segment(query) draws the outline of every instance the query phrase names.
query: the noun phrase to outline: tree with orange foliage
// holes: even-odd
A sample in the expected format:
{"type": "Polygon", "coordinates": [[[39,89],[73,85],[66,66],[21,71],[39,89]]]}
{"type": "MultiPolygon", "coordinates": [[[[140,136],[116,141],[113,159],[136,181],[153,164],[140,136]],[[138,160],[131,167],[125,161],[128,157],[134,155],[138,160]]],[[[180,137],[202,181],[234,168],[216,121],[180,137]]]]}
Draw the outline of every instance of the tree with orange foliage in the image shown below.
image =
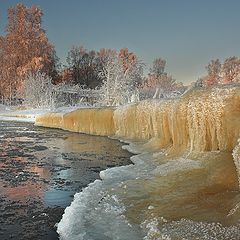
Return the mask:
{"type": "Polygon", "coordinates": [[[210,86],[218,84],[221,80],[219,79],[221,79],[220,75],[221,71],[221,64],[219,59],[215,59],[217,60],[211,60],[211,62],[207,65],[206,70],[207,68],[208,75],[206,79],[205,80],[205,84],[206,86],[210,86]]]}
{"type": "Polygon", "coordinates": [[[240,59],[238,57],[234,56],[232,57],[230,57],[225,60],[222,67],[223,80],[223,84],[226,84],[240,82],[240,59]]]}
{"type": "Polygon", "coordinates": [[[42,20],[41,20],[43,13],[40,8],[33,6],[29,8],[22,4],[17,4],[16,6],[8,9],[8,22],[6,30],[6,36],[1,38],[1,63],[0,76],[5,79],[3,88],[1,90],[1,95],[11,98],[16,96],[16,94],[24,89],[24,82],[25,78],[29,73],[33,74],[40,71],[52,77],[56,76],[57,72],[56,71],[57,59],[53,45],[50,44],[42,27],[42,20]]]}
{"type": "Polygon", "coordinates": [[[240,83],[240,60],[238,57],[234,56],[226,59],[222,65],[219,59],[213,60],[208,64],[206,68],[208,74],[204,78],[203,83],[206,87],[211,86],[215,86],[219,84],[225,84],[240,83]]]}
{"type": "Polygon", "coordinates": [[[161,58],[157,58],[153,61],[153,65],[150,69],[150,71],[144,82],[141,87],[142,88],[142,92],[144,96],[143,98],[153,96],[151,97],[157,98],[161,98],[166,96],[170,96],[170,93],[174,91],[180,91],[179,94],[184,90],[184,87],[182,83],[177,83],[175,79],[170,75],[169,75],[165,72],[166,60],[165,60],[161,58]]]}
{"type": "Polygon", "coordinates": [[[130,77],[133,79],[134,79],[134,87],[137,87],[142,81],[142,73],[143,63],[140,62],[135,53],[131,52],[129,52],[128,48],[121,48],[118,55],[118,60],[121,67],[125,76],[134,74],[135,75],[130,77]],[[139,68],[141,69],[138,69],[139,68]]]}

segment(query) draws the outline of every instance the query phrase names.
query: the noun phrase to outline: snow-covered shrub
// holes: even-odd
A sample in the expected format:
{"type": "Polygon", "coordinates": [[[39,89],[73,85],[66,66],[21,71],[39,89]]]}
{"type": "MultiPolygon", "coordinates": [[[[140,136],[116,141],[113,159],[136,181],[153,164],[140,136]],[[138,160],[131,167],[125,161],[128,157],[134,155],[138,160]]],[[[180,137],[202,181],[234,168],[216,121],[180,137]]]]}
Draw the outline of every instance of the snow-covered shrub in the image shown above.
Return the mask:
{"type": "Polygon", "coordinates": [[[37,71],[36,73],[32,73],[30,72],[27,76],[25,80],[24,89],[24,102],[28,105],[32,107],[38,108],[45,107],[51,107],[53,106],[55,101],[55,97],[53,92],[53,88],[52,79],[44,73],[37,71]]]}
{"type": "Polygon", "coordinates": [[[176,98],[180,96],[185,92],[187,88],[185,87],[180,88],[176,89],[168,90],[160,88],[156,87],[158,88],[143,88],[139,89],[140,100],[148,99],[151,98],[155,99],[170,98],[176,98]]]}

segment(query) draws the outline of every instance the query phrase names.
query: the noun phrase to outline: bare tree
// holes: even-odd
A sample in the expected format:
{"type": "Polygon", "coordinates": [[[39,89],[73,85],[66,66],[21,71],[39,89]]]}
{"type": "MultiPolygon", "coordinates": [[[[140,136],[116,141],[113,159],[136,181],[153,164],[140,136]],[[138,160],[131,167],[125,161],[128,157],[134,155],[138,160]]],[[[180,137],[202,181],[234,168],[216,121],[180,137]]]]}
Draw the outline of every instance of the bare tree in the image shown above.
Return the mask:
{"type": "Polygon", "coordinates": [[[67,68],[71,74],[71,81],[75,84],[84,85],[91,88],[95,88],[95,87],[100,85],[101,81],[99,77],[98,73],[101,63],[98,53],[92,50],[93,51],[88,51],[82,47],[77,47],[73,46],[69,52],[68,54],[67,61],[68,65],[67,68]]]}
{"type": "Polygon", "coordinates": [[[165,72],[166,60],[165,60],[161,58],[157,58],[153,61],[153,65],[150,69],[150,73],[151,75],[160,76],[165,74],[165,72]]]}

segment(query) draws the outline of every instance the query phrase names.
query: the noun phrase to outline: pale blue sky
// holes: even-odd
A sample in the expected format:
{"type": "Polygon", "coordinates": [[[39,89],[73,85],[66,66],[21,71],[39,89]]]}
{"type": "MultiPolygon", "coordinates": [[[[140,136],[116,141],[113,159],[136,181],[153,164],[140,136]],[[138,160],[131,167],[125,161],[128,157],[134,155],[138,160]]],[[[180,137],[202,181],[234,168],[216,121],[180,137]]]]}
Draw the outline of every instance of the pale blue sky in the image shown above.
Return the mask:
{"type": "MultiPolygon", "coordinates": [[[[28,6],[35,4],[41,7],[44,13],[43,21],[44,27],[51,42],[55,45],[58,57],[64,62],[68,51],[72,45],[82,45],[88,49],[98,50],[103,47],[119,49],[123,47],[128,47],[130,51],[134,51],[149,67],[155,57],[161,57],[167,60],[167,71],[173,75],[176,79],[185,83],[194,81],[205,73],[205,67],[210,60],[216,58],[224,59],[229,56],[240,56],[240,0],[234,0],[125,0],[37,0],[20,1],[28,6]]],[[[6,16],[7,8],[14,5],[19,2],[14,0],[0,0],[0,28],[2,33],[6,24],[7,14],[6,16]]]]}

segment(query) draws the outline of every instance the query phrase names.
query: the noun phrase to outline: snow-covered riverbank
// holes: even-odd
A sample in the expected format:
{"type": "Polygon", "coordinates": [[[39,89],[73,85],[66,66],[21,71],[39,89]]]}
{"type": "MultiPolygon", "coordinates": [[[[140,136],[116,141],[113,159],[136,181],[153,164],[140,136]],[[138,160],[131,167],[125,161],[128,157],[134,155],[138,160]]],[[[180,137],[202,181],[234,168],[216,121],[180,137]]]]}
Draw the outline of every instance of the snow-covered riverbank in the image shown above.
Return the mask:
{"type": "Polygon", "coordinates": [[[0,105],[0,120],[5,121],[17,121],[28,122],[32,122],[34,123],[37,116],[44,114],[50,111],[50,109],[21,109],[21,107],[17,106],[10,106],[0,105]]]}
{"type": "Polygon", "coordinates": [[[47,113],[53,112],[54,113],[64,114],[75,110],[80,108],[82,108],[78,106],[74,107],[62,107],[53,109],[49,108],[35,109],[28,108],[21,106],[9,106],[1,105],[0,103],[0,120],[5,121],[11,121],[26,122],[30,122],[35,123],[36,118],[47,113]]]}

